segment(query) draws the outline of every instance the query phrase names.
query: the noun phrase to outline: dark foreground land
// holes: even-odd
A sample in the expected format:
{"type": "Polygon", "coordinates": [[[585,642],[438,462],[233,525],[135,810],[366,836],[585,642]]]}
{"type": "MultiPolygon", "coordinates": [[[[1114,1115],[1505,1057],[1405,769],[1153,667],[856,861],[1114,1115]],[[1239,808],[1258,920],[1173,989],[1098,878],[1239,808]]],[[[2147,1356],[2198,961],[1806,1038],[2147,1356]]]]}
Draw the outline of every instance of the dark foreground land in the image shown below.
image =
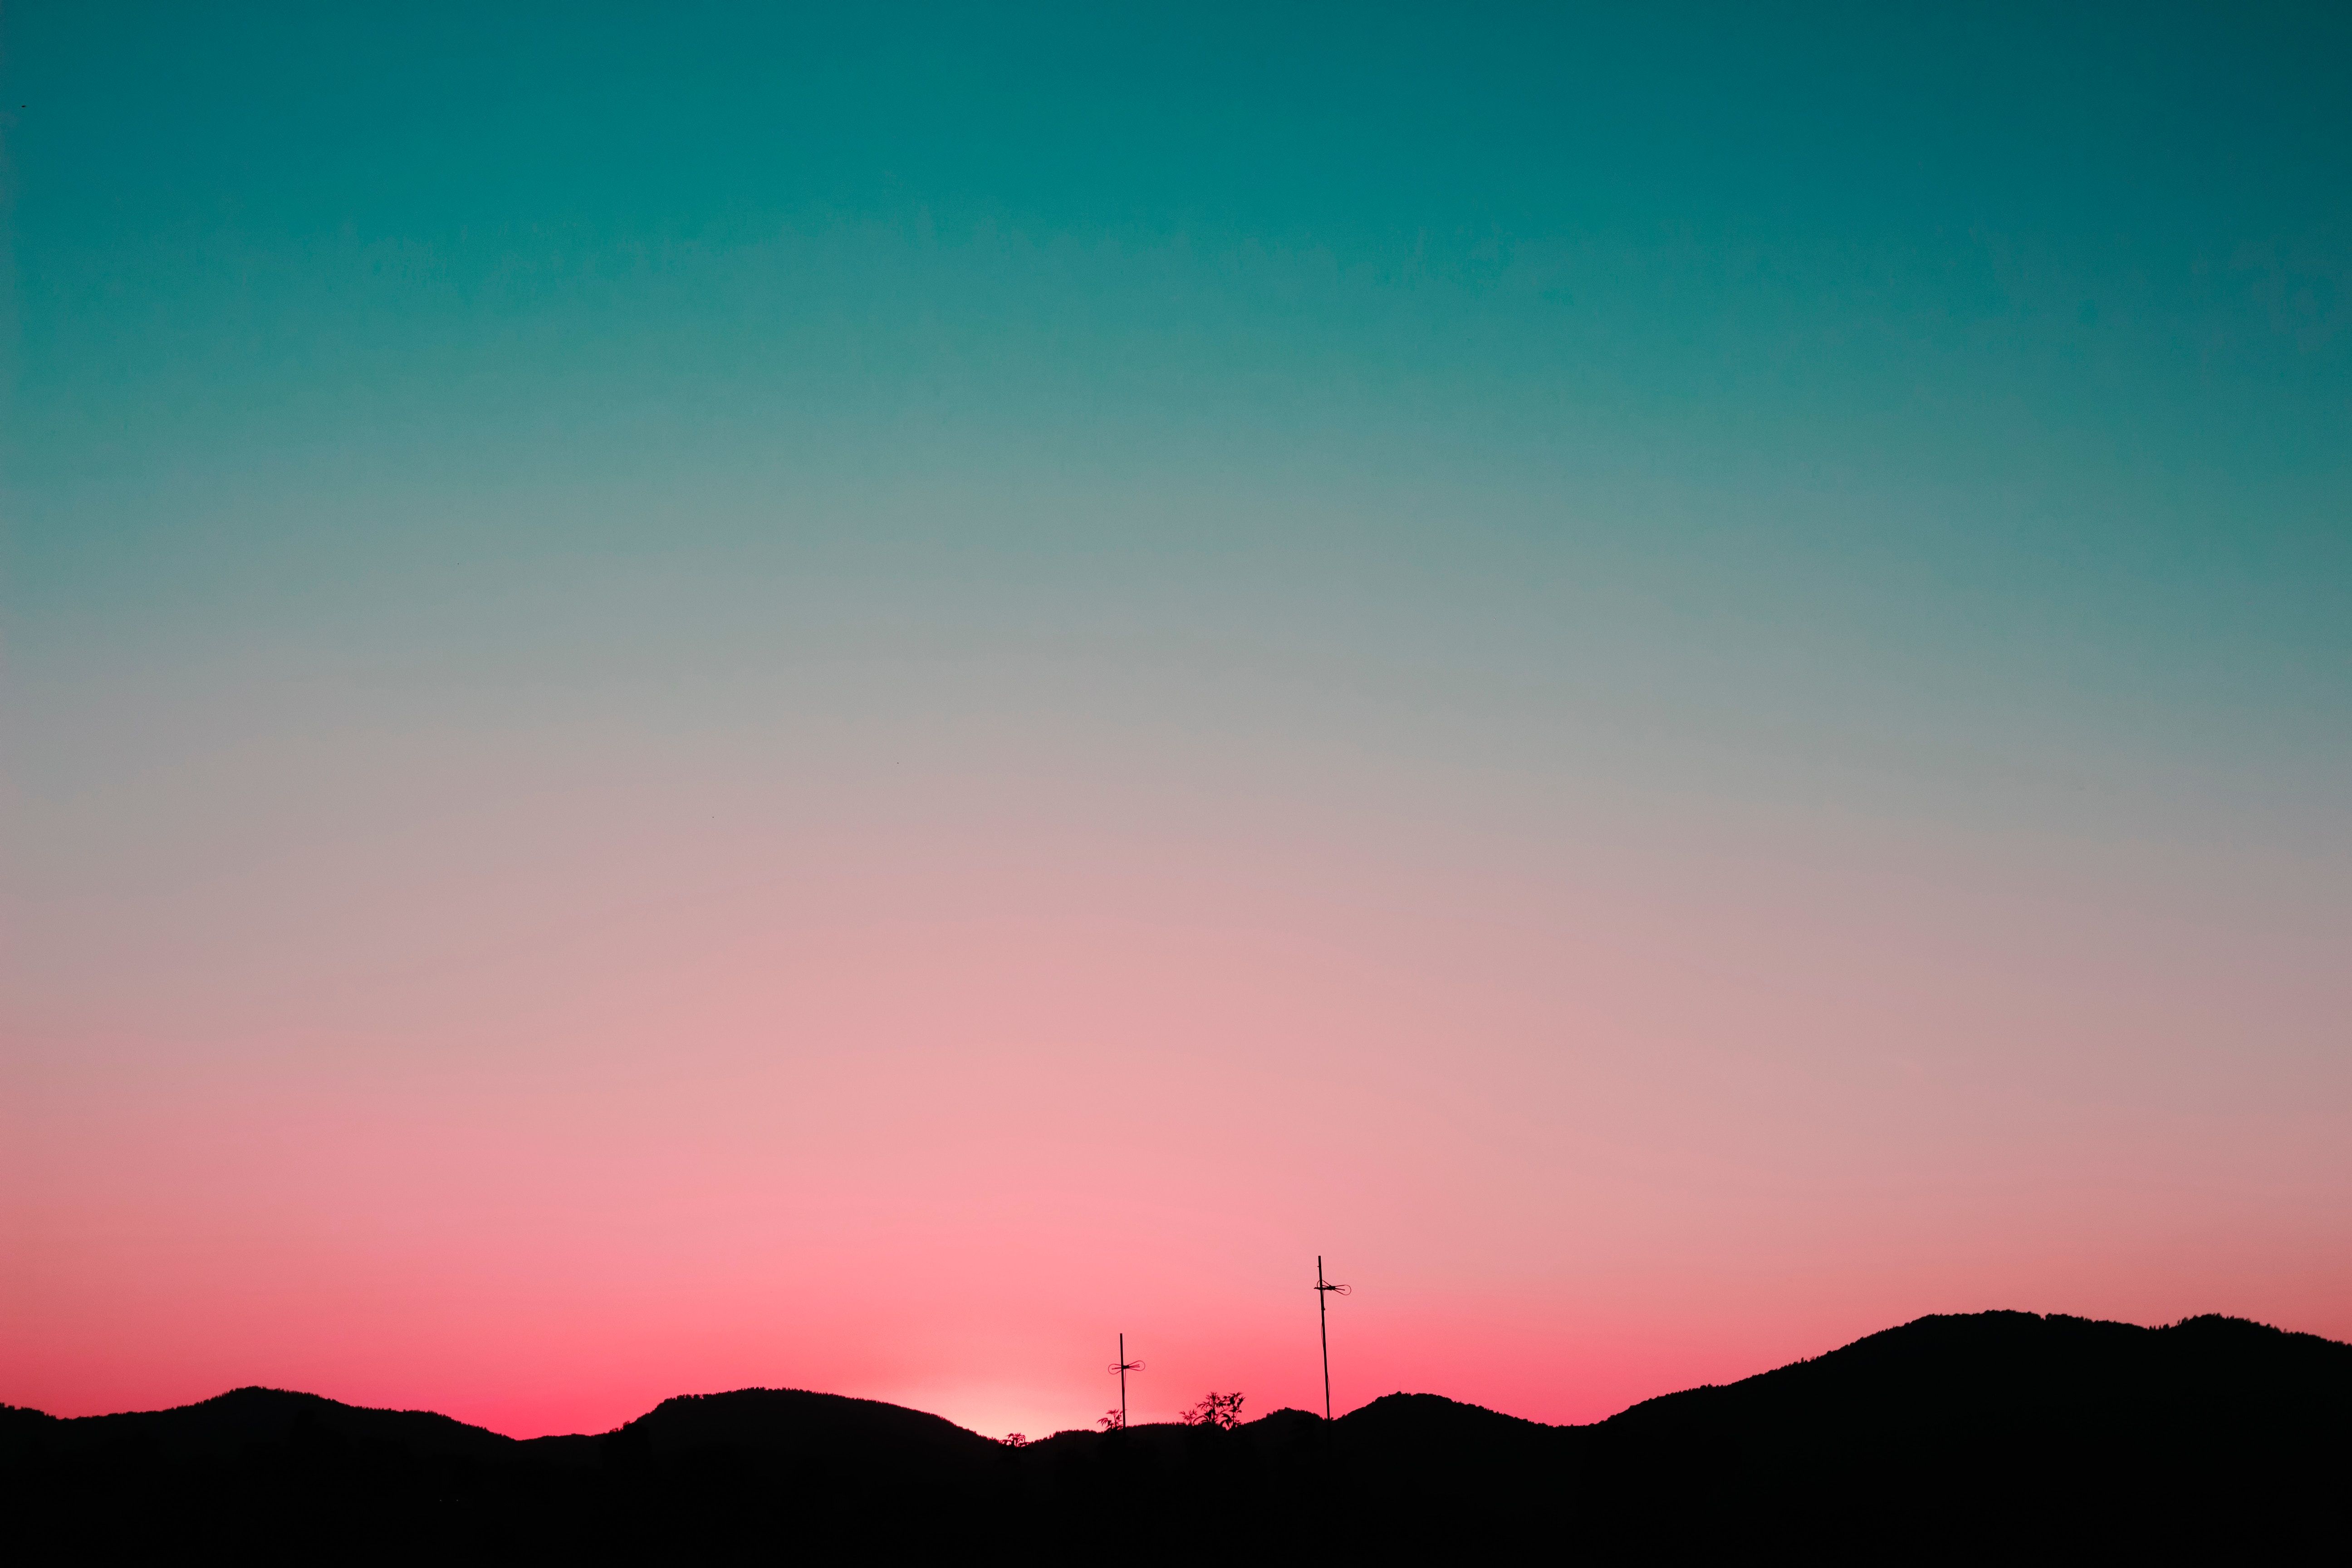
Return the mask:
{"type": "Polygon", "coordinates": [[[1588,1427],[1549,1427],[1425,1394],[1393,1394],[1334,1422],[1284,1410],[1231,1430],[1169,1426],[1060,1435],[1017,1450],[899,1406],[803,1392],[757,1390],[671,1400],[612,1434],[516,1441],[432,1414],[359,1409],[309,1395],[246,1388],[184,1409],[66,1420],[0,1405],[0,1501],[22,1561],[213,1558],[314,1562],[1190,1561],[1680,1562],[2352,1562],[2352,1346],[2217,1317],[2157,1329],[2021,1312],[1925,1319],[1736,1384],[1672,1394],[1588,1427]]]}

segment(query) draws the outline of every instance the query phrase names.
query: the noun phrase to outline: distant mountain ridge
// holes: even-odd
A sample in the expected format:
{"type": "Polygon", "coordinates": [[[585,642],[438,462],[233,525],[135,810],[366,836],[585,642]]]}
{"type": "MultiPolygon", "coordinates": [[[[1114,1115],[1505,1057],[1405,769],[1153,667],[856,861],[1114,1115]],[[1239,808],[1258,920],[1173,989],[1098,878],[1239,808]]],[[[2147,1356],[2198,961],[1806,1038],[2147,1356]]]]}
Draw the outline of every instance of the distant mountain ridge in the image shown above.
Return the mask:
{"type": "Polygon", "coordinates": [[[88,1452],[105,1445],[130,1445],[190,1458],[235,1458],[254,1447],[278,1444],[315,1433],[351,1441],[383,1442],[415,1454],[491,1459],[506,1458],[520,1446],[517,1440],[436,1413],[353,1406],[311,1394],[248,1385],[193,1405],[163,1410],[60,1419],[32,1411],[0,1405],[0,1459],[18,1459],[29,1447],[62,1453],[88,1452]]]}
{"type": "Polygon", "coordinates": [[[2352,1450],[2352,1345],[2214,1316],[2158,1329],[2017,1311],[1926,1318],[1734,1384],[1664,1394],[1590,1426],[1549,1426],[1429,1394],[1392,1394],[1334,1421],[1282,1410],[1230,1431],[1169,1426],[1062,1433],[1016,1450],[926,1413],[842,1395],[768,1388],[675,1397],[610,1433],[518,1440],[429,1412],[363,1409],[310,1394],[247,1387],[179,1409],[65,1419],[0,1405],[0,1500],[63,1561],[116,1549],[232,1545],[244,1556],[341,1560],[577,1561],[744,1549],[775,1531],[817,1552],[1092,1557],[1107,1537],[1148,1562],[1184,1558],[1183,1542],[1217,1541],[1227,1558],[1342,1545],[1363,1553],[1474,1554],[1548,1546],[1601,1562],[1696,1559],[1931,1561],[2270,1556],[2345,1508],[2352,1450]]]}
{"type": "Polygon", "coordinates": [[[2186,1398],[2220,1406],[2246,1400],[2296,1405],[2333,1380],[2352,1376],[2352,1345],[2215,1314],[2156,1328],[2053,1314],[1990,1311],[1963,1316],[1930,1316],[1727,1385],[1709,1385],[1654,1397],[1613,1416],[1605,1425],[1633,1428],[1774,1416],[1790,1420],[1805,1405],[1838,1404],[1852,1414],[1871,1408],[1888,1420],[1972,1418],[2033,1408],[2053,1420],[2097,1402],[2138,1404],[2160,1388],[2168,1408],[2186,1398]]]}

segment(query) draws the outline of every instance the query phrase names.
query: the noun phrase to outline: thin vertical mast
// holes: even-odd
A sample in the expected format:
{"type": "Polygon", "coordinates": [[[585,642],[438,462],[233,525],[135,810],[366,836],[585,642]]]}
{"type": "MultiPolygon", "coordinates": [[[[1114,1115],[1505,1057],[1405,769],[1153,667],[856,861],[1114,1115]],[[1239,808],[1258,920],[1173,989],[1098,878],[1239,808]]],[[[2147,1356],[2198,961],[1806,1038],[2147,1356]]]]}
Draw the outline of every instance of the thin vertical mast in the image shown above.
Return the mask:
{"type": "Polygon", "coordinates": [[[1328,1291],[1324,1276],[1322,1257],[1318,1254],[1317,1289],[1318,1303],[1318,1328],[1320,1335],[1327,1424],[1331,1417],[1331,1407],[1328,1336],[1328,1291]]]}
{"type": "Polygon", "coordinates": [[[1347,1285],[1328,1282],[1324,1277],[1323,1259],[1318,1254],[1317,1289],[1318,1299],[1318,1326],[1321,1341],[1327,1425],[1331,1420],[1331,1401],[1328,1358],[1328,1298],[1330,1293],[1349,1294],[1351,1289],[1347,1285]]]}
{"type": "Polygon", "coordinates": [[[1118,1429],[1124,1429],[1128,1420],[1127,1373],[1131,1370],[1143,1370],[1143,1363],[1139,1361],[1129,1362],[1125,1353],[1123,1331],[1118,1337],[1118,1358],[1108,1370],[1116,1373],[1119,1379],[1120,1399],[1118,1409],[1118,1429]]]}

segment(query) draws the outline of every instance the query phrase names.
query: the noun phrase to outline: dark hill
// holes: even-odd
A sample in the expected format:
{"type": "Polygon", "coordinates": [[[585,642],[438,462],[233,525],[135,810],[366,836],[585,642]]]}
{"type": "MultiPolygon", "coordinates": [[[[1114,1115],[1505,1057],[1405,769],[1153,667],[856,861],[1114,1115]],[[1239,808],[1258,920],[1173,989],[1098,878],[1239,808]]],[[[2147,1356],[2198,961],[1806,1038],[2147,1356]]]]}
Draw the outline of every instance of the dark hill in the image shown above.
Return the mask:
{"type": "Polygon", "coordinates": [[[2204,1316],[2158,1330],[2055,1315],[1994,1312],[1927,1318],[1731,1385],[1688,1390],[1645,1402],[1592,1428],[1587,1484],[1654,1517],[1656,1532],[1690,1544],[1738,1538],[1832,1544],[1851,1558],[1974,1560],[2038,1556],[2107,1562],[2121,1553],[2172,1561],[2284,1560],[2298,1555],[2306,1532],[2347,1504],[2346,1462],[2352,1459],[2352,1346],[2234,1319],[2204,1316]]]}
{"type": "Polygon", "coordinates": [[[1646,1401],[1609,1420],[1608,1428],[1630,1432],[1732,1432],[1769,1427],[1782,1443],[1798,1436],[1835,1444],[1843,1433],[1866,1428],[1878,1438],[1929,1439],[1960,1426],[1988,1431],[2024,1425],[2053,1430],[2126,1425],[2162,1427],[2189,1419],[2201,1426],[2287,1417],[2299,1423],[2319,1417],[2352,1378],[2352,1345],[2225,1317],[2205,1316],[2159,1329],[2062,1316],[1999,1311],[1965,1316],[1932,1316],[1730,1385],[1692,1389],[1646,1401]]]}
{"type": "Polygon", "coordinates": [[[1506,1553],[1587,1562],[2288,1561],[2314,1533],[2343,1527],[2352,1453],[2352,1346],[2217,1317],[2158,1329],[2020,1313],[1928,1318],[1743,1382],[1654,1398],[1592,1427],[1549,1427],[1427,1394],[1391,1394],[1333,1422],[1284,1410],[1231,1430],[1169,1426],[1061,1434],[1016,1451],[918,1411],[817,1393],[758,1389],[672,1399],[611,1434],[519,1442],[427,1413],[364,1410],[310,1396],[249,1388],[178,1410],[65,1420],[0,1406],[0,1508],[55,1561],[196,1552],[270,1561],[659,1562],[701,1556],[889,1561],[943,1554],[986,1560],[1267,1561],[1310,1552],[1380,1561],[1486,1561],[1506,1553]]]}
{"type": "Polygon", "coordinates": [[[247,1386],[191,1405],[153,1412],[126,1413],[61,1421],[36,1412],[9,1409],[0,1426],[0,1460],[19,1458],[28,1447],[59,1454],[142,1453],[187,1458],[232,1458],[249,1452],[293,1444],[334,1443],[374,1447],[406,1455],[488,1459],[504,1458],[517,1447],[513,1439],[431,1412],[383,1410],[348,1405],[314,1394],[247,1386]]]}
{"type": "Polygon", "coordinates": [[[675,1457],[715,1450],[756,1451],[779,1458],[808,1459],[849,1457],[885,1462],[919,1454],[944,1460],[1001,1455],[1001,1445],[936,1415],[876,1401],[798,1390],[749,1389],[714,1394],[675,1396],[603,1439],[608,1449],[638,1457],[675,1457]]]}

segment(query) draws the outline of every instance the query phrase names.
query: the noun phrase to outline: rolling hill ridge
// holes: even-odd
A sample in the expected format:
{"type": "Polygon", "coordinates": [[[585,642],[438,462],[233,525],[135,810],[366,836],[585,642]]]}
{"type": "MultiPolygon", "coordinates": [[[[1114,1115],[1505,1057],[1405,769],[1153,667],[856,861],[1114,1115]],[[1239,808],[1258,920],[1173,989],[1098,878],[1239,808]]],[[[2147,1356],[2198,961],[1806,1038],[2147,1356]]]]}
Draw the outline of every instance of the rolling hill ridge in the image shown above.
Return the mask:
{"type": "Polygon", "coordinates": [[[1927,1318],[1738,1383],[1664,1394],[1591,1426],[1549,1426],[1424,1394],[1392,1394],[1332,1422],[1282,1410],[1229,1430],[1169,1425],[1059,1434],[1016,1450],[919,1411],[827,1394],[760,1389],[674,1398],[608,1434],[517,1440],[430,1413],[363,1409],[308,1394],[247,1387],[180,1409],[68,1419],[0,1406],[0,1500],[56,1560],[203,1545],[256,1559],[628,1562],[699,1553],[1007,1559],[1268,1560],[1306,1551],[1447,1559],[1532,1550],[1563,1561],[1784,1561],[2184,1560],[2285,1556],[2343,1517],[2352,1481],[2352,1345],[2214,1316],[2156,1329],[2020,1311],[1927,1318]]]}

